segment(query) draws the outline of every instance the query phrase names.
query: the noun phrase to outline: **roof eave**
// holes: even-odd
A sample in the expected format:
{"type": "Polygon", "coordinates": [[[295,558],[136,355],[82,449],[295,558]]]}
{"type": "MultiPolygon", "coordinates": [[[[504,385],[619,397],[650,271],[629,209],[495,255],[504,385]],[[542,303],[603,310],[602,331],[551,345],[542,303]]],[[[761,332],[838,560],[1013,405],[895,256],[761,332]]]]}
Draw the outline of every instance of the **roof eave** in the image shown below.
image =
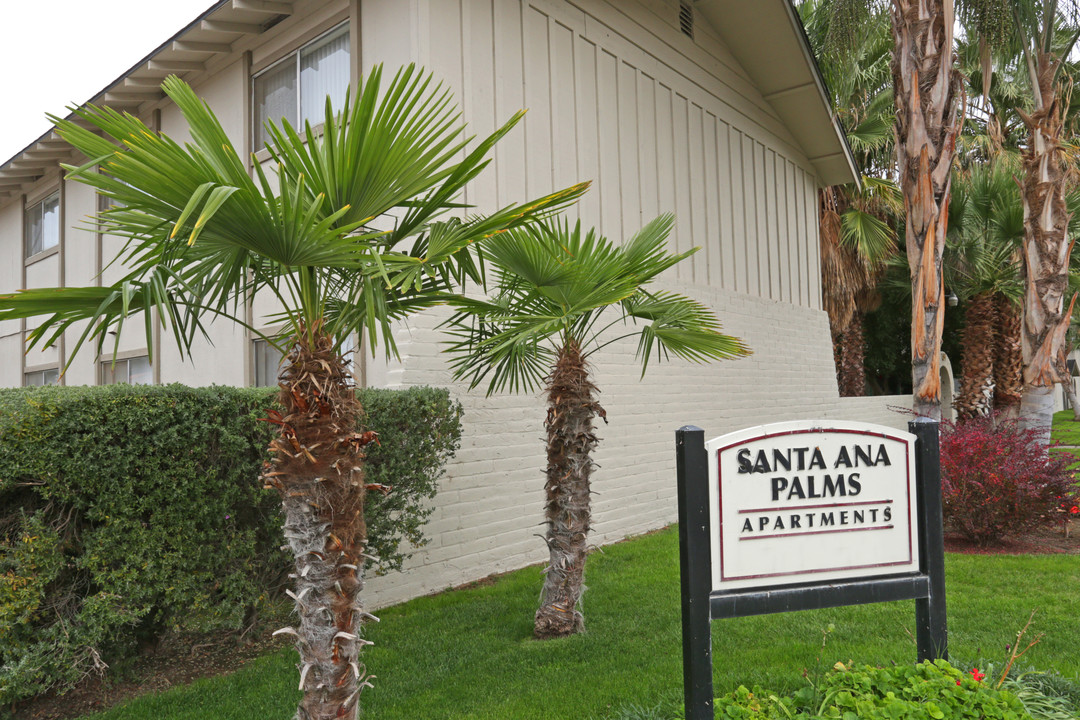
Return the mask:
{"type": "Polygon", "coordinates": [[[830,97],[799,16],[790,0],[696,0],[695,6],[706,16],[729,50],[800,146],[824,185],[859,184],[859,173],[844,131],[832,109],[830,97]],[[770,43],[761,42],[761,37],[769,37],[770,43]]]}

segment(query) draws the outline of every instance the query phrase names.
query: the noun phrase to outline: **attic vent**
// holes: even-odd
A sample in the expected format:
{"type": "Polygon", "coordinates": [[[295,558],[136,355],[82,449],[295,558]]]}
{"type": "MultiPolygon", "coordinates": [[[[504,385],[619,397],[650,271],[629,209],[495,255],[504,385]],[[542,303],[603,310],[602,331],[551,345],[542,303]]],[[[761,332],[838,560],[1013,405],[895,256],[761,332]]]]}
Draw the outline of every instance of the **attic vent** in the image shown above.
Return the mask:
{"type": "Polygon", "coordinates": [[[679,17],[679,22],[682,33],[691,38],[694,38],[694,14],[693,7],[690,0],[680,0],[679,17]]]}

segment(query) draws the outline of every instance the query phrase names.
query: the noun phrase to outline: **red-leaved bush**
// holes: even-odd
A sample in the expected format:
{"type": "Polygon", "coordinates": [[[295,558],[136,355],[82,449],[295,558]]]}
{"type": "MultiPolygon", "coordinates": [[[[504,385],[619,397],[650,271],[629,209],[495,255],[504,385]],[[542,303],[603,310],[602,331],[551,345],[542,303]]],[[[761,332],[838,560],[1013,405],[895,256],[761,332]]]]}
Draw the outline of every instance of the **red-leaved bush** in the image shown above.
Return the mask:
{"type": "Polygon", "coordinates": [[[1001,540],[1004,536],[1020,534],[1052,521],[1057,509],[1076,504],[1077,489],[1072,472],[1067,469],[1067,461],[1041,447],[1034,432],[1020,428],[1015,421],[989,418],[978,418],[957,423],[943,423],[940,442],[941,456],[943,512],[946,526],[982,546],[1001,540]]]}

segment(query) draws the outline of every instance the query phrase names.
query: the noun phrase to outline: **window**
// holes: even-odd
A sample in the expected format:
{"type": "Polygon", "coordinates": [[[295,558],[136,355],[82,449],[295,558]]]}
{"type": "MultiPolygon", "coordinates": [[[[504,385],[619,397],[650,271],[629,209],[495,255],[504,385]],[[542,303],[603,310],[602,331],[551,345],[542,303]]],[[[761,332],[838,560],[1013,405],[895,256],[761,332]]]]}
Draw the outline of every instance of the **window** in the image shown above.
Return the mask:
{"type": "Polygon", "coordinates": [[[282,353],[265,340],[255,339],[253,343],[254,377],[254,385],[258,387],[272,387],[277,386],[279,376],[284,360],[282,353]]]}
{"type": "Polygon", "coordinates": [[[334,106],[341,108],[350,79],[350,55],[348,26],[344,25],[333,30],[289,55],[255,76],[253,85],[254,127],[255,149],[261,149],[269,139],[264,126],[268,119],[278,123],[284,118],[295,128],[301,128],[306,120],[316,124],[323,118],[326,99],[329,95],[334,106]]]}
{"type": "MultiPolygon", "coordinates": [[[[253,343],[254,385],[258,387],[276,387],[285,359],[283,354],[265,340],[255,339],[253,343]]],[[[346,366],[350,372],[355,372],[354,365],[354,359],[358,346],[356,334],[350,334],[339,349],[346,361],[346,366]]]]}
{"type": "Polygon", "coordinates": [[[116,384],[125,383],[133,385],[150,385],[154,384],[153,372],[148,356],[139,356],[130,358],[113,361],[109,360],[102,363],[102,376],[103,384],[116,384]]]}
{"type": "Polygon", "coordinates": [[[59,378],[59,370],[55,368],[24,373],[24,386],[30,387],[34,386],[57,385],[59,378]]]}
{"type": "Polygon", "coordinates": [[[57,191],[40,202],[27,209],[25,223],[25,251],[28,258],[58,245],[60,234],[59,211],[59,194],[57,191]]]}

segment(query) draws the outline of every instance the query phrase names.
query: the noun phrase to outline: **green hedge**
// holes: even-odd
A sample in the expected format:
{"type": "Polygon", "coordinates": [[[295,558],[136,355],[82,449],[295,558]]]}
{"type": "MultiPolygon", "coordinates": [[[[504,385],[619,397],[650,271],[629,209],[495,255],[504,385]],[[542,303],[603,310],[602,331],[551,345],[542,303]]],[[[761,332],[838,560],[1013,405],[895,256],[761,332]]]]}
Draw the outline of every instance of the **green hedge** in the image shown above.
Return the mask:
{"type": "MultiPolygon", "coordinates": [[[[208,631],[240,628],[283,587],[290,563],[283,551],[277,493],[263,489],[257,479],[274,427],[258,421],[274,403],[275,389],[118,386],[0,390],[0,703],[8,703],[54,688],[66,688],[89,672],[130,656],[143,643],[154,641],[167,631],[208,631]]],[[[377,573],[401,567],[406,547],[424,544],[423,528],[443,465],[459,445],[461,407],[443,389],[420,388],[401,391],[363,390],[358,394],[368,414],[361,426],[379,432],[381,445],[368,445],[367,480],[394,486],[389,496],[371,495],[367,511],[371,553],[382,558],[377,573]]]]}

